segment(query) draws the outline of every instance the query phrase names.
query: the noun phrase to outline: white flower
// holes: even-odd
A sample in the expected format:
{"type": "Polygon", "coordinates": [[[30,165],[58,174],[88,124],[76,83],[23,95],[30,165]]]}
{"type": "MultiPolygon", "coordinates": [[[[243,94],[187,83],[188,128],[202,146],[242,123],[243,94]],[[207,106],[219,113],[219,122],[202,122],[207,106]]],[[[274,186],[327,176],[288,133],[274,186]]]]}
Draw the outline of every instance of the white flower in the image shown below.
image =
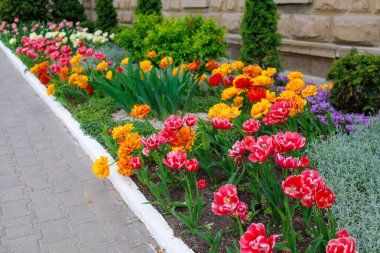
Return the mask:
{"type": "Polygon", "coordinates": [[[101,30],[97,30],[94,34],[95,36],[99,36],[103,33],[102,32],[101,30]]]}
{"type": "Polygon", "coordinates": [[[11,38],[9,41],[9,44],[12,45],[16,43],[16,39],[15,38],[11,38]]]}
{"type": "Polygon", "coordinates": [[[109,37],[110,39],[114,39],[115,35],[113,32],[109,37]]]}
{"type": "Polygon", "coordinates": [[[62,38],[66,36],[66,33],[65,32],[61,32],[57,35],[61,38],[62,38]]]}
{"type": "Polygon", "coordinates": [[[29,35],[29,39],[33,40],[34,39],[37,37],[37,34],[34,32],[29,35]]]}
{"type": "Polygon", "coordinates": [[[66,37],[62,39],[62,43],[65,44],[68,42],[68,38],[66,37]]]}
{"type": "Polygon", "coordinates": [[[104,32],[106,33],[103,33],[103,37],[108,37],[108,32],[104,32]]]}
{"type": "Polygon", "coordinates": [[[87,28],[83,28],[83,32],[87,32],[86,33],[88,32],[88,28],[86,27],[87,28]]]}

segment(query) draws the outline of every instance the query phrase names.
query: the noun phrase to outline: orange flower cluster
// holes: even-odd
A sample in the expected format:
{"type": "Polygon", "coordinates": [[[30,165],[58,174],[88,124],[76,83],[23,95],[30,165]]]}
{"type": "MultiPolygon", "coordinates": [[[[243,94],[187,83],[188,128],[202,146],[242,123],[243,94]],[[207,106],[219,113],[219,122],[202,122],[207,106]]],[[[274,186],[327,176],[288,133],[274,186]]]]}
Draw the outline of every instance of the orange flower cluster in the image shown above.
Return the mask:
{"type": "Polygon", "coordinates": [[[86,89],[88,86],[88,77],[85,75],[74,73],[73,74],[72,73],[68,79],[69,84],[76,85],[83,89],[86,89]]]}
{"type": "Polygon", "coordinates": [[[132,109],[130,115],[131,117],[138,118],[146,118],[150,111],[150,107],[148,105],[144,104],[136,104],[132,109]]]}
{"type": "Polygon", "coordinates": [[[184,152],[189,151],[191,151],[193,145],[195,140],[195,135],[196,131],[188,127],[182,127],[177,133],[175,139],[169,143],[171,146],[173,150],[180,150],[184,152]]]}

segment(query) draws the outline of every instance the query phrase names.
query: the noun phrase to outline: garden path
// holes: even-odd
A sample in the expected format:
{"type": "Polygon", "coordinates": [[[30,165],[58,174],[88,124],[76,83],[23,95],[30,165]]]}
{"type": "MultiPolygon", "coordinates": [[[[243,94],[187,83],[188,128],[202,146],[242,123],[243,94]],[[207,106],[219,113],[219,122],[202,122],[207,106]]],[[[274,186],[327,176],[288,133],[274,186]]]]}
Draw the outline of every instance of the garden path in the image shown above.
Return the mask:
{"type": "Polygon", "coordinates": [[[15,69],[4,53],[0,49],[0,253],[59,253],[90,252],[112,253],[117,252],[136,253],[155,252],[156,244],[145,227],[127,206],[108,180],[97,179],[91,171],[92,161],[79,146],[74,138],[15,69]]]}

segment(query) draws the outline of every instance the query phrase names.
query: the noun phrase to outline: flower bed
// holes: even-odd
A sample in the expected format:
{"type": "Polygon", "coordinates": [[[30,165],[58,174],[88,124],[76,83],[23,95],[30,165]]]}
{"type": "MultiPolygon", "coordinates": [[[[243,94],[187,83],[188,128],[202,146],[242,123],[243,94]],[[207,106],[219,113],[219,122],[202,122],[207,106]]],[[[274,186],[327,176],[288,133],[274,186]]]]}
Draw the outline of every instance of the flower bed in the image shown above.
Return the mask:
{"type": "MultiPolygon", "coordinates": [[[[345,231],[335,232],[335,218],[330,208],[334,203],[335,195],[330,187],[313,167],[318,161],[309,159],[304,153],[304,148],[326,136],[333,134],[340,125],[351,131],[352,116],[338,121],[335,110],[324,106],[325,101],[320,99],[332,88],[332,84],[318,87],[304,82],[301,72],[289,73],[285,88],[278,88],[274,84],[278,77],[274,68],[263,69],[255,65],[249,65],[239,62],[218,64],[214,61],[205,62],[201,60],[178,64],[169,55],[160,60],[149,60],[157,57],[154,51],[149,53],[146,60],[137,63],[133,61],[133,55],[128,55],[122,59],[113,58],[99,49],[102,39],[89,41],[90,34],[78,32],[81,28],[69,30],[70,44],[66,45],[59,35],[50,35],[47,31],[58,28],[52,24],[33,35],[27,25],[23,36],[17,34],[22,24],[1,24],[2,38],[25,62],[46,87],[47,94],[53,95],[79,118],[83,127],[85,122],[94,122],[99,131],[89,132],[96,136],[115,158],[119,174],[125,177],[136,177],[152,204],[156,205],[166,215],[171,214],[171,224],[174,218],[182,223],[179,227],[188,235],[183,238],[195,247],[200,237],[205,241],[196,252],[271,252],[275,249],[290,252],[336,252],[344,247],[350,248],[347,252],[355,252],[355,240],[345,231]],[[92,101],[94,97],[100,100],[111,98],[134,118],[145,119],[154,116],[163,121],[164,129],[155,129],[146,121],[127,122],[117,125],[107,114],[115,111],[117,106],[111,106],[97,117],[88,120],[88,116],[78,113],[78,108],[92,101]],[[197,97],[220,96],[224,103],[218,103],[207,108],[209,120],[200,120],[192,113],[192,98],[197,97]]],[[[108,157],[104,155],[94,162],[93,171],[100,178],[108,177],[110,173],[108,157]]],[[[107,34],[98,32],[93,35],[107,39],[107,34]]]]}

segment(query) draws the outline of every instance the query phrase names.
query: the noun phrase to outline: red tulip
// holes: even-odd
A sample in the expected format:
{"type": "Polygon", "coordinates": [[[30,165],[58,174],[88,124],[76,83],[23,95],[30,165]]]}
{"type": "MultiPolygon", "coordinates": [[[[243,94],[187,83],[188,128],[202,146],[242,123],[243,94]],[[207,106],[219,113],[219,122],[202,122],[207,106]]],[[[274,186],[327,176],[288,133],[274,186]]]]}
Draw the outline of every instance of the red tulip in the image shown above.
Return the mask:
{"type": "Polygon", "coordinates": [[[255,144],[251,145],[250,150],[252,152],[248,157],[248,159],[252,162],[257,162],[262,163],[266,161],[268,156],[273,153],[273,140],[271,136],[267,136],[266,135],[258,137],[255,144]]]}
{"type": "Polygon", "coordinates": [[[299,133],[295,132],[294,133],[289,131],[284,133],[283,132],[279,132],[279,133],[273,136],[275,149],[274,152],[277,153],[284,153],[289,152],[293,150],[298,150],[304,147],[306,143],[306,138],[302,137],[299,133]]]}
{"type": "Polygon", "coordinates": [[[172,151],[167,154],[166,158],[163,159],[163,163],[168,167],[172,169],[182,169],[184,166],[185,168],[185,162],[187,161],[187,157],[186,153],[185,153],[180,150],[176,150],[178,151],[172,151]]]}
{"type": "Polygon", "coordinates": [[[233,124],[228,121],[230,120],[226,119],[223,120],[219,117],[214,117],[212,121],[212,126],[213,124],[214,128],[221,130],[227,130],[232,128],[233,126],[233,124]]]}
{"type": "Polygon", "coordinates": [[[206,187],[206,181],[204,180],[199,180],[197,183],[197,187],[198,189],[202,189],[206,187]]]}
{"type": "Polygon", "coordinates": [[[315,197],[315,201],[318,207],[321,208],[330,208],[333,204],[335,200],[335,196],[332,191],[332,190],[326,187],[325,188],[317,193],[315,197]]]}
{"type": "Polygon", "coordinates": [[[297,158],[289,157],[283,157],[282,155],[278,154],[276,154],[276,162],[280,167],[288,169],[295,169],[299,168],[304,169],[308,167],[309,167],[310,163],[309,158],[302,156],[301,159],[297,158]]]}
{"type": "Polygon", "coordinates": [[[239,202],[239,199],[237,195],[237,190],[236,186],[230,184],[226,184],[228,185],[221,186],[218,191],[219,192],[214,193],[214,201],[212,204],[212,211],[217,215],[223,215],[234,216],[234,213],[237,206],[239,202]]]}
{"type": "Polygon", "coordinates": [[[223,83],[223,77],[220,73],[216,73],[216,74],[212,76],[209,78],[209,82],[210,86],[217,86],[222,83],[223,83]]]}
{"type": "Polygon", "coordinates": [[[247,230],[241,238],[239,242],[240,246],[240,253],[272,253],[276,242],[277,237],[278,238],[282,236],[279,234],[277,234],[267,237],[266,231],[264,225],[261,223],[256,224],[254,223],[249,226],[247,230]]]}
{"type": "Polygon", "coordinates": [[[270,110],[263,119],[263,122],[267,125],[278,124],[282,124],[286,121],[292,107],[292,103],[290,101],[284,100],[282,101],[278,101],[271,106],[270,110]]]}
{"type": "Polygon", "coordinates": [[[197,124],[198,120],[196,116],[193,114],[188,114],[186,115],[185,115],[184,119],[183,119],[185,123],[188,127],[191,127],[197,124]]]}
{"type": "Polygon", "coordinates": [[[168,129],[172,131],[176,131],[182,128],[182,127],[184,123],[180,116],[172,115],[166,119],[164,123],[166,129],[168,129]]]}
{"type": "Polygon", "coordinates": [[[261,99],[266,98],[266,91],[263,89],[259,87],[252,87],[247,93],[247,98],[252,102],[250,103],[255,103],[261,101],[261,99]]]}
{"type": "Polygon", "coordinates": [[[253,135],[260,129],[260,125],[261,126],[259,121],[252,118],[244,122],[243,125],[244,131],[242,131],[246,134],[250,134],[253,135]]]}
{"type": "Polygon", "coordinates": [[[141,161],[140,157],[133,157],[130,162],[130,166],[131,165],[133,169],[138,170],[141,168],[141,161]]]}
{"type": "Polygon", "coordinates": [[[301,198],[303,195],[301,191],[303,184],[302,177],[300,176],[295,175],[293,176],[289,176],[286,180],[282,182],[282,188],[286,196],[293,198],[301,198]]]}
{"type": "Polygon", "coordinates": [[[234,83],[236,88],[239,89],[247,89],[251,87],[252,87],[253,83],[252,79],[248,77],[241,77],[243,78],[238,78],[234,83]]]}
{"type": "Polygon", "coordinates": [[[191,172],[195,172],[197,171],[199,166],[199,161],[198,163],[197,159],[190,159],[192,160],[188,160],[185,162],[185,166],[187,170],[187,171],[191,172]]]}
{"type": "Polygon", "coordinates": [[[355,238],[351,237],[346,230],[342,230],[344,231],[338,231],[337,236],[338,238],[330,240],[326,248],[326,253],[357,253],[356,248],[356,242],[355,238]]]}

